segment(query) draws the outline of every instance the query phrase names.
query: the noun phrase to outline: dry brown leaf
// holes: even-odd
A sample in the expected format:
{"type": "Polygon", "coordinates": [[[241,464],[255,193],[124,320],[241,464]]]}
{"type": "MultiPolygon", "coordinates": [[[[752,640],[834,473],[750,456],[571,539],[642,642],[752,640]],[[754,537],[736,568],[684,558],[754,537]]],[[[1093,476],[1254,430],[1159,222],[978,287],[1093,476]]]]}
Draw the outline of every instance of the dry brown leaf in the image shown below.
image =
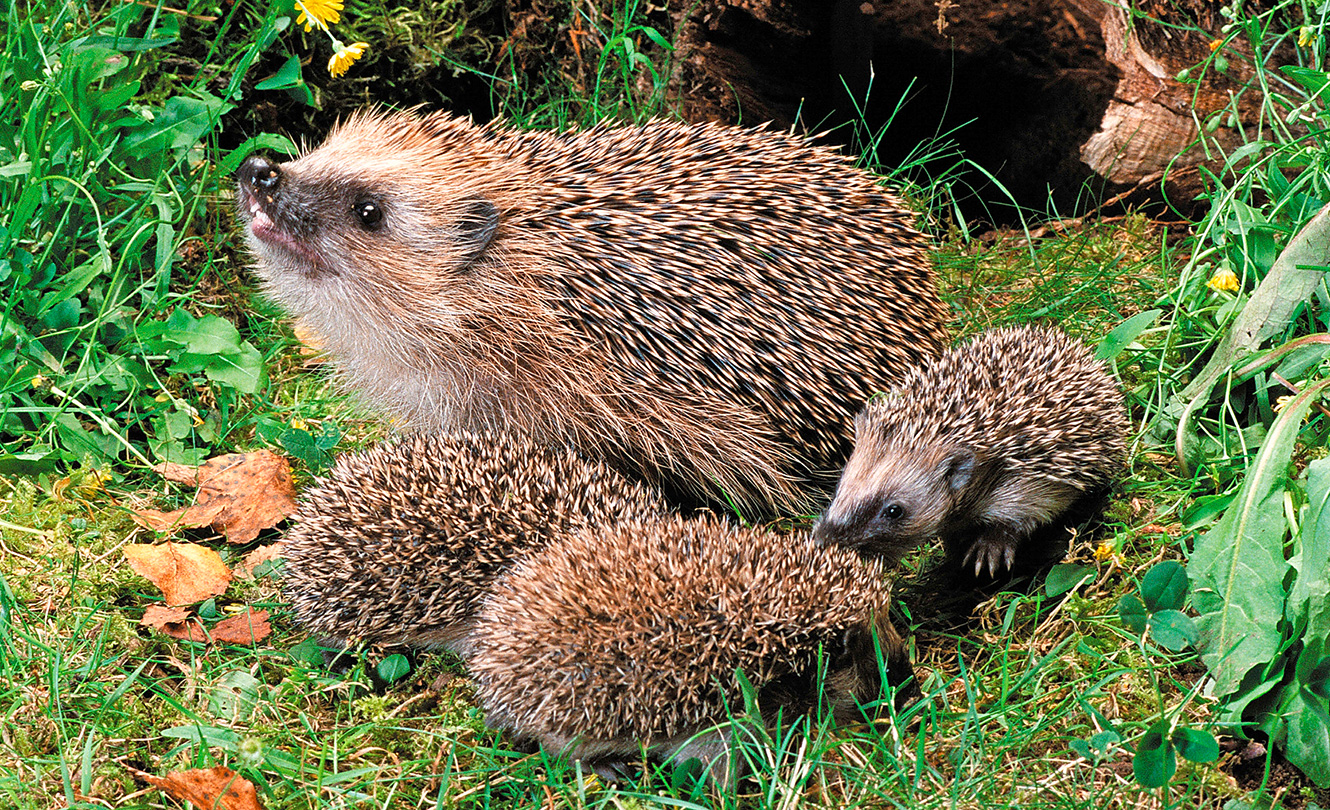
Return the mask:
{"type": "Polygon", "coordinates": [[[146,608],[140,624],[157,629],[169,624],[178,624],[185,621],[189,616],[189,610],[184,607],[167,607],[159,605],[151,605],[146,608]]]}
{"type": "Polygon", "coordinates": [[[234,570],[237,575],[245,579],[253,579],[255,568],[270,561],[282,558],[284,545],[281,541],[256,548],[244,556],[243,560],[234,570]]]}
{"type": "Polygon", "coordinates": [[[269,615],[267,611],[249,609],[244,613],[225,619],[213,627],[211,635],[215,642],[243,645],[255,644],[266,638],[272,631],[268,621],[269,615]]]}
{"type": "Polygon", "coordinates": [[[273,527],[296,509],[294,488],[289,462],[266,449],[244,454],[231,454],[215,457],[196,468],[170,463],[156,465],[154,469],[169,480],[198,486],[198,491],[193,506],[168,512],[149,509],[135,511],[136,518],[144,525],[157,531],[170,532],[180,529],[209,526],[225,536],[229,543],[242,544],[254,540],[262,529],[273,527]]]}
{"type": "Polygon", "coordinates": [[[128,545],[123,549],[132,570],[148,579],[162,591],[168,605],[175,606],[191,604],[224,593],[233,576],[216,551],[196,544],[180,544],[167,542],[159,545],[137,544],[128,545]]]}
{"type": "Polygon", "coordinates": [[[210,769],[196,769],[169,773],[161,778],[133,768],[128,768],[136,777],[156,787],[178,801],[192,803],[194,807],[209,810],[263,810],[254,785],[225,766],[217,766],[210,769]]]}
{"type": "Polygon", "coordinates": [[[208,636],[200,621],[185,608],[163,607],[156,604],[147,607],[140,623],[153,628],[170,637],[177,639],[203,643],[208,641],[208,636]]]}

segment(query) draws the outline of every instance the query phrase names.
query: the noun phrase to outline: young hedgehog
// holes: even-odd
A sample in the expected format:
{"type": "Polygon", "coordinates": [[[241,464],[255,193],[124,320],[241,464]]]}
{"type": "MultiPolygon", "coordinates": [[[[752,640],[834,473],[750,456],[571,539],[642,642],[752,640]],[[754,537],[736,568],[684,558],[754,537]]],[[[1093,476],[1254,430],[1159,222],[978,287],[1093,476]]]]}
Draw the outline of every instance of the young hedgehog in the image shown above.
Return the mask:
{"type": "Polygon", "coordinates": [[[775,544],[759,531],[735,528],[709,518],[670,517],[587,528],[531,556],[501,579],[477,618],[468,665],[488,724],[511,733],[519,744],[538,743],[548,751],[581,760],[607,778],[616,779],[641,759],[642,746],[654,760],[698,758],[712,764],[712,776],[725,784],[737,776],[728,759],[730,733],[712,728],[727,720],[727,704],[737,715],[744,705],[736,671],[742,671],[754,686],[764,722],[827,705],[840,722],[863,718],[861,705],[877,699],[882,689],[878,644],[889,684],[901,685],[913,674],[903,642],[888,620],[889,592],[876,566],[865,565],[849,550],[819,547],[804,536],[775,544]]]}
{"type": "Polygon", "coordinates": [[[842,155],[785,133],[664,122],[562,133],[518,131],[443,115],[363,113],[338,126],[320,147],[286,164],[250,156],[238,171],[238,206],[266,293],[322,339],[346,381],[382,408],[419,427],[454,430],[492,425],[579,449],[663,488],[677,502],[717,502],[724,492],[757,512],[806,508],[817,475],[826,492],[852,447],[847,424],[868,397],[945,348],[944,316],[923,239],[904,204],[842,155]]]}
{"type": "Polygon", "coordinates": [[[994,329],[948,351],[939,359],[907,376],[891,394],[871,401],[856,420],[856,444],[831,504],[813,530],[818,541],[848,546],[895,562],[918,544],[940,535],[950,559],[993,576],[1013,566],[1017,552],[1032,534],[1098,500],[1124,465],[1127,422],[1120,388],[1085,346],[1055,329],[1026,326],[994,329]]]}
{"type": "Polygon", "coordinates": [[[516,561],[568,531],[622,519],[639,519],[663,514],[668,509],[658,494],[621,476],[602,463],[586,461],[569,451],[549,449],[497,434],[462,433],[446,436],[414,436],[339,460],[328,477],[306,493],[286,539],[284,589],[300,623],[332,647],[359,641],[444,647],[463,653],[474,613],[495,579],[516,561]]]}

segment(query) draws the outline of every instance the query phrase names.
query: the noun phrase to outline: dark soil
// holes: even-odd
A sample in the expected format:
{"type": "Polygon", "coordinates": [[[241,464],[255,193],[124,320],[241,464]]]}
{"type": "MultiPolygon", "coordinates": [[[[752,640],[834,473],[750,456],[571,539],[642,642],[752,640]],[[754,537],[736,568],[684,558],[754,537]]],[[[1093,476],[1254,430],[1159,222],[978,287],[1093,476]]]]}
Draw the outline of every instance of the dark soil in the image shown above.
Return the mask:
{"type": "MultiPolygon", "coordinates": [[[[798,120],[811,131],[834,130],[831,138],[850,144],[859,118],[869,133],[887,127],[877,157],[886,166],[902,165],[920,145],[939,137],[954,140],[963,155],[997,178],[1017,203],[1043,210],[1050,193],[1061,214],[1083,211],[1093,197],[1084,193],[1090,171],[1078,160],[1079,146],[1095,131],[1117,83],[1117,70],[1105,60],[1097,22],[1062,0],[1018,0],[957,6],[947,12],[941,34],[935,0],[765,0],[736,7],[716,2],[702,2],[684,26],[685,75],[691,86],[683,101],[687,117],[756,123],[769,119],[783,129],[798,120]]],[[[971,208],[982,218],[984,202],[1000,202],[1006,195],[978,171],[968,177],[978,196],[971,208]]],[[[954,154],[931,162],[924,169],[936,177],[957,162],[954,154]]]]}
{"type": "Polygon", "coordinates": [[[1316,788],[1299,769],[1287,761],[1279,750],[1272,751],[1260,740],[1223,739],[1221,743],[1221,755],[1220,768],[1234,778],[1241,789],[1250,793],[1259,790],[1276,801],[1276,806],[1298,810],[1314,805],[1320,807],[1330,806],[1330,790],[1316,788]]]}

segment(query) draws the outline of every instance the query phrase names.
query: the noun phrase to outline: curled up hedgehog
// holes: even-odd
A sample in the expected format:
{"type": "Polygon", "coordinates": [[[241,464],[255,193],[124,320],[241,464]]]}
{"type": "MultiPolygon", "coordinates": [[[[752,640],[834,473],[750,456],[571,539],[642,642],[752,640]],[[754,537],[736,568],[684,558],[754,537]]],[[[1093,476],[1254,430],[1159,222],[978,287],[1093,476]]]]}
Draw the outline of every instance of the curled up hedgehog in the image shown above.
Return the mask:
{"type": "Polygon", "coordinates": [[[923,542],[940,536],[950,560],[993,576],[1013,566],[1018,553],[1048,556],[1049,549],[1028,547],[1051,542],[1052,534],[1041,531],[1085,510],[1079,507],[1098,502],[1124,467],[1127,423],[1122,393],[1106,369],[1085,346],[1058,330],[1033,326],[996,328],[952,349],[933,362],[908,374],[890,394],[871,401],[855,421],[856,443],[831,503],[813,530],[818,541],[849,546],[892,563],[923,542]]]}
{"type": "Polygon", "coordinates": [[[824,707],[838,722],[860,721],[875,714],[885,678],[905,698],[913,687],[911,666],[902,640],[888,620],[889,592],[877,569],[846,549],[820,547],[804,535],[773,541],[762,533],[703,518],[675,515],[589,528],[573,533],[530,556],[499,580],[477,616],[467,663],[489,725],[505,730],[519,744],[538,744],[551,753],[578,759],[610,780],[618,780],[646,755],[657,761],[697,758],[710,765],[713,780],[730,785],[743,769],[729,757],[738,732],[726,720],[745,711],[739,671],[752,683],[762,725],[824,707]]]}
{"type": "Polygon", "coordinates": [[[253,155],[238,170],[237,207],[265,293],[321,338],[345,381],[383,409],[417,428],[454,430],[504,429],[609,461],[626,473],[660,487],[675,504],[720,503],[726,494],[755,513],[802,510],[829,487],[850,449],[849,421],[867,399],[946,347],[944,316],[924,241],[903,202],[835,151],[780,132],[664,122],[556,133],[483,126],[443,114],[363,113],[338,126],[321,146],[286,164],[253,155]]]}
{"type": "Polygon", "coordinates": [[[359,642],[440,647],[464,653],[474,614],[497,578],[520,559],[566,532],[591,525],[663,514],[668,509],[657,493],[598,462],[585,460],[570,451],[544,448],[528,440],[491,432],[462,434],[416,435],[339,459],[330,474],[304,495],[285,541],[284,590],[299,623],[333,650],[359,642]]]}

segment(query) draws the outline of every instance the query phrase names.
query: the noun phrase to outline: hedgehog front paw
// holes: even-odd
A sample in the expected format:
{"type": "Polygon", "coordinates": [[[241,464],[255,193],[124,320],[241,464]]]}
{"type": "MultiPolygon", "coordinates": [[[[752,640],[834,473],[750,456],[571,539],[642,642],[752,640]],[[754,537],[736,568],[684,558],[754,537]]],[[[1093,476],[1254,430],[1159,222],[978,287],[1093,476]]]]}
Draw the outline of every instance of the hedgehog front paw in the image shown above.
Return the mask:
{"type": "Polygon", "coordinates": [[[962,566],[967,568],[973,563],[975,578],[982,577],[986,567],[988,578],[995,579],[1002,573],[1012,571],[1017,544],[1014,539],[1008,536],[990,536],[982,537],[971,544],[963,557],[962,566]]]}

